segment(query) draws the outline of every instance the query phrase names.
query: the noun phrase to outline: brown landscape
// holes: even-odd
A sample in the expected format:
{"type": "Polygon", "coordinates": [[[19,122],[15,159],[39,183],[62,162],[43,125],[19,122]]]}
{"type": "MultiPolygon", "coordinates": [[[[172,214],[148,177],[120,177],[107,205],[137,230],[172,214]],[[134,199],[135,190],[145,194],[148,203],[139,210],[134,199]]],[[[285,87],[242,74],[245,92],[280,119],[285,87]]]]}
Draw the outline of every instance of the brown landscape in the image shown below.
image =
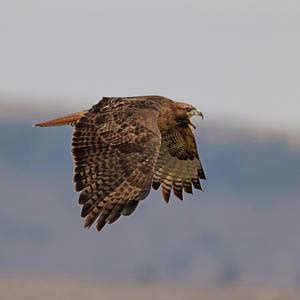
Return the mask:
{"type": "Polygon", "coordinates": [[[120,282],[113,280],[111,282],[98,280],[73,280],[62,278],[40,278],[8,278],[0,280],[0,285],[1,299],[6,300],[61,300],[68,299],[77,300],[81,299],[94,300],[104,299],[107,300],[115,299],[134,300],[147,299],[164,300],[197,300],[201,299],[206,300],[216,300],[218,299],[231,300],[298,300],[300,296],[300,292],[299,288],[279,285],[265,284],[246,284],[223,286],[214,286],[202,284],[162,283],[132,283],[120,282]]]}

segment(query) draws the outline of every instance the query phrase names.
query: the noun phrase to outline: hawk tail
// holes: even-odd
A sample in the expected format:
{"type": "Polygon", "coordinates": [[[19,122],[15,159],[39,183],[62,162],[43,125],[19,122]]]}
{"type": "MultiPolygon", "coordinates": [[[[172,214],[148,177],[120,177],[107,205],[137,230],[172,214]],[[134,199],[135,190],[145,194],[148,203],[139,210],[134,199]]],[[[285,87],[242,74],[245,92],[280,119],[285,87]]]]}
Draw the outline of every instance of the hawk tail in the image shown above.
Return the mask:
{"type": "Polygon", "coordinates": [[[86,112],[87,111],[80,111],[82,112],[78,112],[68,115],[58,118],[35,124],[34,127],[50,127],[57,126],[72,125],[76,123],[86,112]]]}

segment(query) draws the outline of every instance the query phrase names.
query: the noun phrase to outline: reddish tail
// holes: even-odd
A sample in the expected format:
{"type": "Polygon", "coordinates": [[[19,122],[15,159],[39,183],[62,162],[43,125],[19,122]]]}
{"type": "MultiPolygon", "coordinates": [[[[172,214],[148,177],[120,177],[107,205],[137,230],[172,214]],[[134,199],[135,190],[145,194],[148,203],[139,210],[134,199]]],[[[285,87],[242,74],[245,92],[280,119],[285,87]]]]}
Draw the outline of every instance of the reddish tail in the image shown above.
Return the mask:
{"type": "Polygon", "coordinates": [[[51,127],[56,126],[71,125],[75,124],[85,113],[87,111],[83,111],[75,113],[62,117],[58,118],[43,122],[35,124],[34,126],[37,127],[51,127]]]}

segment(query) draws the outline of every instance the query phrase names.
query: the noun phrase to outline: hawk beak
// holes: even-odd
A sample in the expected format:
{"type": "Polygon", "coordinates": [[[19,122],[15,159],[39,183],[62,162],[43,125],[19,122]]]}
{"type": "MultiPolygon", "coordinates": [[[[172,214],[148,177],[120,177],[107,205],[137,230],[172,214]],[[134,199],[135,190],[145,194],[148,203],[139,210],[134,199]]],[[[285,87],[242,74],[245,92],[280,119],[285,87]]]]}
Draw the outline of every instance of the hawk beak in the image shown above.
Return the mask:
{"type": "Polygon", "coordinates": [[[198,110],[195,110],[194,115],[201,116],[201,117],[203,120],[204,116],[202,112],[198,110]]]}
{"type": "MultiPolygon", "coordinates": [[[[201,116],[201,117],[203,120],[204,116],[202,112],[197,109],[194,109],[191,113],[191,117],[194,116],[201,116]]],[[[195,129],[197,127],[191,122],[191,120],[189,124],[195,129]]]]}

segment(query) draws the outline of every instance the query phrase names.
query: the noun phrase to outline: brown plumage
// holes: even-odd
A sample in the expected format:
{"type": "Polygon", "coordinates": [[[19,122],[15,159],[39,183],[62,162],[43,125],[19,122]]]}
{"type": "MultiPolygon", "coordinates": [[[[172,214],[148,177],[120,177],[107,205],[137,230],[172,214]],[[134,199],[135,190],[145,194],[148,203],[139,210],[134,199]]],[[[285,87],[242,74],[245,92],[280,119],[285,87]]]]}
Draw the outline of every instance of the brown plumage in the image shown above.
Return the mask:
{"type": "Polygon", "coordinates": [[[152,188],[157,189],[161,186],[164,200],[168,203],[172,189],[178,198],[183,199],[183,192],[192,193],[194,188],[202,190],[200,180],[206,178],[198,154],[193,130],[194,126],[189,119],[194,115],[204,116],[195,108],[188,104],[174,101],[161,96],[138,96],[134,97],[111,98],[105,97],[89,110],[73,114],[60,118],[37,124],[35,125],[44,127],[66,125],[75,125],[72,142],[72,149],[75,165],[75,172],[74,179],[76,191],[80,192],[79,203],[82,207],[81,215],[85,220],[85,227],[89,227],[97,220],[97,229],[101,230],[106,223],[113,223],[122,215],[130,215],[135,209],[140,201],[146,198],[152,188]]]}

